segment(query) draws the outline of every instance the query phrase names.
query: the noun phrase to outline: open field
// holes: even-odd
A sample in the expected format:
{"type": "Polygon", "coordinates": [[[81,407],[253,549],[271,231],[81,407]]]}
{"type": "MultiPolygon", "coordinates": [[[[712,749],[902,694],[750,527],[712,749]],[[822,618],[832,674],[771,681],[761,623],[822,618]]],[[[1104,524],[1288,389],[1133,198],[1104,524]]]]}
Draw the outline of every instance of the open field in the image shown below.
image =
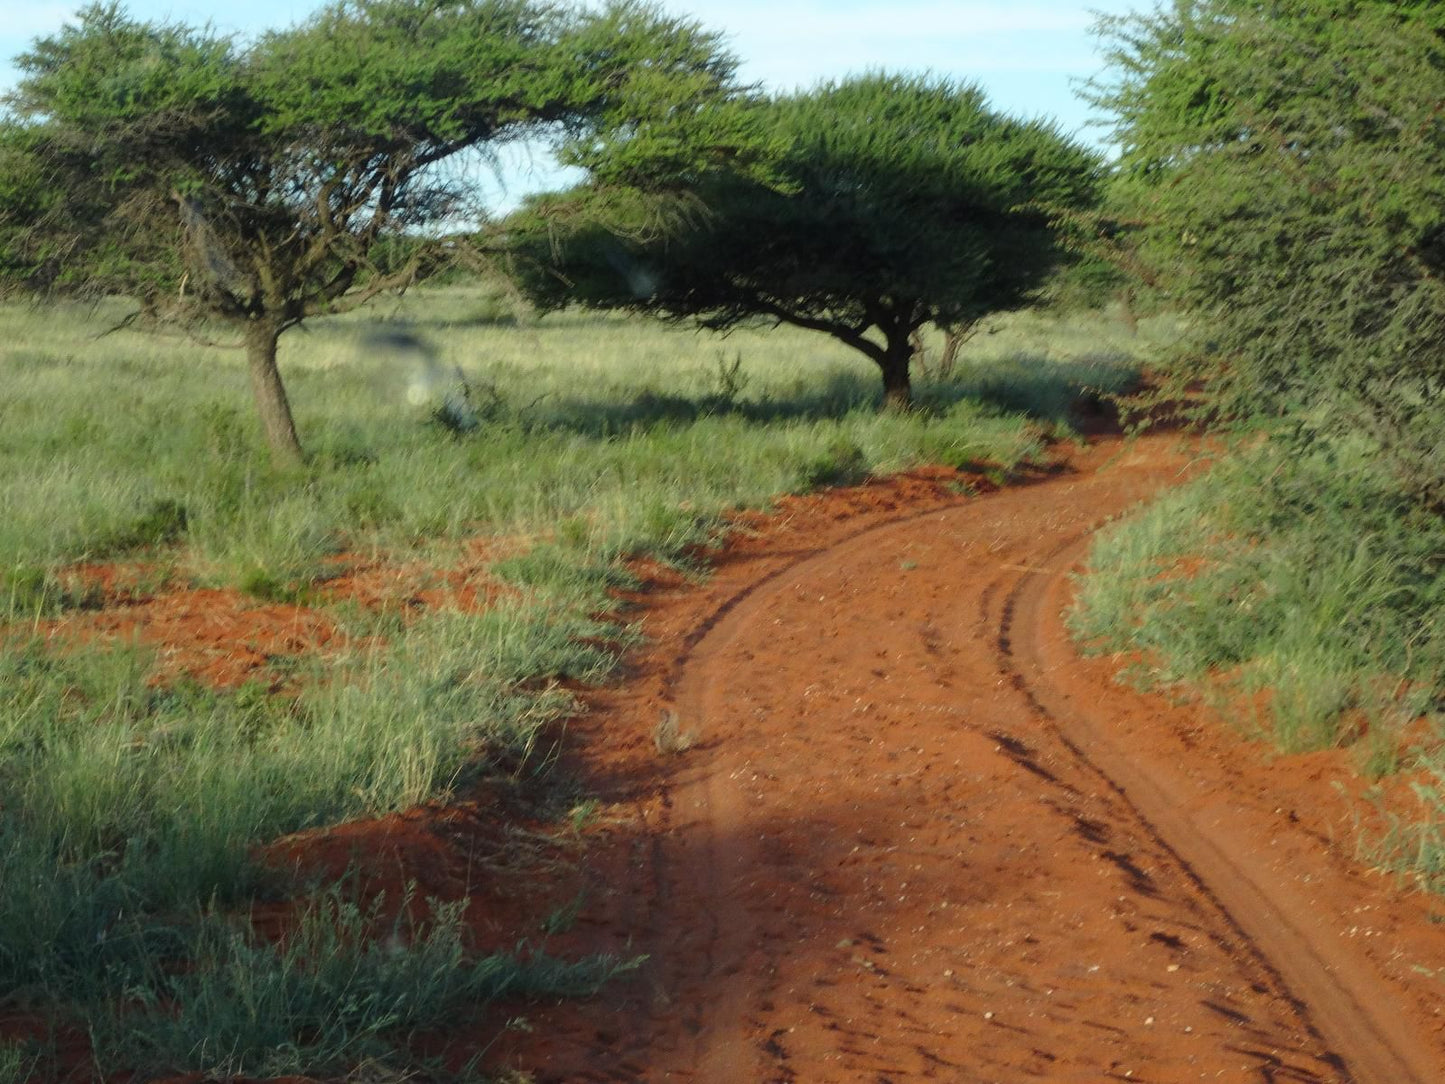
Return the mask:
{"type": "MultiPolygon", "coordinates": [[[[0,1084],[1018,1084],[1028,1081],[1439,1084],[1445,1077],[1445,514],[1445,5],[1191,2],[1092,15],[1095,74],[1072,80],[1103,138],[1087,144],[1038,110],[1017,116],[950,61],[828,76],[839,58],[926,23],[943,42],[959,11],[854,11],[810,57],[822,81],[782,79],[764,40],[655,7],[498,0],[342,0],[267,31],[259,4],[232,27],[102,3],[36,16],[0,121],[0,1084]],[[539,167],[507,194],[510,183],[512,149],[539,167]]],[[[1031,76],[1063,73],[1077,12],[991,21],[991,56],[1028,37],[1031,76]]]]}
{"type": "Polygon", "coordinates": [[[955,468],[959,493],[1035,460],[1083,386],[1123,386],[1150,343],[1099,322],[1073,330],[1027,315],[976,341],[954,379],[921,384],[924,413],[879,417],[875,374],[816,336],[759,330],[721,340],[622,321],[564,315],[520,326],[495,299],[456,289],[408,300],[398,311],[315,326],[286,340],[282,360],[312,461],[304,471],[275,471],[256,440],[240,360],[226,351],[105,331],[121,310],[4,308],[0,561],[8,619],[0,728],[0,980],[11,990],[17,1040],[0,1059],[13,1079],[41,1077],[84,1052],[102,1074],[119,1067],[264,1073],[335,1072],[390,1050],[388,1039],[505,992],[590,989],[628,960],[593,956],[565,964],[537,951],[478,953],[454,907],[356,901],[335,885],[310,883],[266,860],[259,844],[349,820],[388,815],[501,779],[546,820],[586,808],[587,794],[529,785],[556,755],[554,724],[576,710],[578,692],[609,677],[636,634],[610,614],[638,556],[689,568],[730,509],[765,505],[776,496],[926,463],[955,468]],[[258,661],[218,682],[196,652],[202,617],[241,632],[212,651],[258,661]],[[259,901],[290,901],[280,949],[258,942],[236,916],[259,901]],[[401,325],[436,349],[429,384],[414,353],[379,352],[365,345],[401,325]],[[433,416],[464,383],[477,428],[458,434],[433,416]],[[189,613],[165,638],[148,637],[148,616],[189,613]],[[255,643],[262,618],[290,630],[283,645],[255,643]],[[359,934],[396,923],[381,952],[359,934]]]}
{"type": "Polygon", "coordinates": [[[730,506],[758,503],[836,472],[889,471],[914,463],[988,460],[1006,468],[1038,450],[1038,429],[1005,411],[1030,405],[1059,421],[1079,384],[1111,385],[1130,378],[1129,352],[1145,352],[1149,338],[1020,317],[1011,330],[979,337],[957,379],[922,387],[928,422],[876,416],[876,369],[825,337],[784,328],[739,332],[724,338],[619,319],[565,314],[519,326],[503,301],[475,290],[459,289],[405,300],[383,314],[311,324],[283,340],[282,357],[302,435],[315,461],[303,477],[273,473],[259,447],[239,353],[124,333],[95,338],[123,315],[123,308],[0,309],[7,388],[0,488],[0,561],[13,591],[29,592],[55,563],[111,557],[156,539],[184,538],[177,571],[203,582],[281,589],[306,583],[338,548],[365,553],[489,532],[529,533],[577,516],[568,533],[603,554],[692,535],[701,521],[730,506]],[[464,442],[427,420],[449,391],[459,368],[483,427],[464,442]],[[369,335],[401,326],[425,338],[436,352],[429,384],[407,352],[365,347],[369,335]]]}

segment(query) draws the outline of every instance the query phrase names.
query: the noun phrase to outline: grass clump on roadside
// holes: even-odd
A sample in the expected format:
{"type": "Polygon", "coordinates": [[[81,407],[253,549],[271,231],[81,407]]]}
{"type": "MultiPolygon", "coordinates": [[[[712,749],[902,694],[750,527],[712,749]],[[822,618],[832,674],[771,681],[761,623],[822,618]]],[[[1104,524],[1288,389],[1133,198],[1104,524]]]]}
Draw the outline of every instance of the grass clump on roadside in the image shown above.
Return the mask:
{"type": "Polygon", "coordinates": [[[1152,681],[1197,683],[1222,676],[1242,691],[1270,690],[1261,724],[1285,750],[1315,749],[1361,741],[1368,771],[1392,768],[1404,727],[1425,715],[1439,726],[1445,706],[1445,633],[1438,620],[1445,607],[1445,523],[1398,494],[1363,442],[1337,441],[1302,455],[1267,445],[1240,451],[1204,476],[1100,534],[1071,619],[1077,635],[1100,650],[1143,650],[1152,681]]]}
{"type": "Polygon", "coordinates": [[[200,1064],[216,1075],[342,1074],[366,1062],[406,1067],[393,1037],[447,1022],[503,996],[589,996],[609,979],[635,965],[602,956],[571,964],[543,953],[476,956],[465,945],[464,902],[433,905],[425,920],[408,918],[412,908],[401,906],[392,920],[384,920],[381,899],[365,907],[329,891],[320,897],[281,946],[262,943],[242,927],[213,920],[198,923],[187,946],[188,970],[150,975],[156,1002],[104,1011],[90,1025],[96,1057],[103,1062],[165,1072],[177,1065],[200,1064]]]}
{"type": "Polygon", "coordinates": [[[1141,651],[1144,661],[1130,672],[1146,684],[1184,685],[1220,698],[1260,693],[1254,727],[1289,752],[1350,746],[1367,776],[1411,769],[1418,810],[1409,817],[1381,809],[1386,829],[1368,829],[1358,844],[1363,860],[1413,880],[1428,891],[1445,894],[1445,625],[1445,521],[1405,496],[1365,441],[1344,439],[1314,445],[1308,454],[1267,444],[1239,450],[1203,477],[1158,499],[1144,511],[1103,531],[1095,543],[1070,621],[1077,636],[1095,650],[1141,651]]]}
{"type": "Polygon", "coordinates": [[[441,904],[433,923],[378,948],[345,925],[362,922],[349,901],[330,892],[311,902],[299,937],[268,945],[227,917],[261,893],[306,890],[256,862],[255,847],[283,834],[442,800],[472,772],[537,769],[549,725],[575,708],[560,683],[596,683],[612,672],[625,634],[571,609],[508,602],[476,615],[443,611],[414,620],[382,642],[366,636],[350,656],[319,663],[297,698],[149,683],[150,661],[136,650],[77,649],[60,656],[36,643],[10,644],[0,658],[0,984],[19,1006],[36,1006],[91,1035],[101,1065],[222,1073],[320,1070],[375,1051],[389,1036],[500,993],[590,990],[621,964],[613,960],[558,961],[531,954],[473,959],[462,951],[457,913],[441,904]]]}

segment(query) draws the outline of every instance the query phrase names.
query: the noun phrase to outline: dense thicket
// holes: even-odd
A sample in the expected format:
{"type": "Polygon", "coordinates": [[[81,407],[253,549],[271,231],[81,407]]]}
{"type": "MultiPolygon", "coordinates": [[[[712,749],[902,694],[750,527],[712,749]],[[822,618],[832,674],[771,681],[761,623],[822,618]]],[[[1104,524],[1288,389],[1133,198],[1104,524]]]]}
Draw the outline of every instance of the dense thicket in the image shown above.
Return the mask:
{"type": "Polygon", "coordinates": [[[1115,81],[1094,86],[1096,102],[1117,114],[1124,217],[1134,223],[1135,263],[1197,315],[1198,340],[1171,370],[1176,390],[1203,390],[1205,410],[1219,419],[1271,424],[1277,432],[1310,441],[1347,434],[1368,442],[1412,500],[1445,511],[1445,112],[1445,8],[1433,3],[1301,0],[1261,4],[1239,0],[1180,0],[1150,15],[1104,20],[1115,81]]]}
{"type": "Polygon", "coordinates": [[[1269,718],[1284,743],[1297,747],[1355,740],[1368,717],[1368,750],[1374,767],[1388,767],[1400,755],[1402,728],[1424,714],[1445,712],[1445,644],[1438,619],[1445,596],[1445,86],[1445,8],[1435,2],[1181,0],[1149,15],[1103,20],[1115,80],[1095,86],[1096,102],[1116,112],[1121,155],[1115,184],[1126,262],[1189,311],[1193,341],[1167,365],[1164,394],[1254,435],[1222,468],[1101,538],[1076,621],[1085,636],[1113,648],[1144,648],[1166,679],[1225,674],[1270,691],[1269,718]]]}
{"type": "MultiPolygon", "coordinates": [[[[718,158],[705,171],[674,168],[675,146],[638,147],[624,142],[592,158],[593,182],[569,193],[538,199],[510,224],[510,236],[531,259],[520,264],[528,290],[544,308],[573,302],[696,322],[720,330],[758,317],[827,333],[879,365],[888,404],[908,404],[913,334],[927,322],[953,328],[1028,303],[1067,253],[1055,220],[1062,211],[1090,206],[1101,167],[1096,155],[1062,137],[1047,122],[1014,120],[989,109],[979,88],[938,79],[874,74],[771,99],[732,103],[733,126],[755,133],[763,160],[718,158]],[[657,228],[660,176],[670,179],[662,194],[685,209],[668,228],[657,228]],[[604,221],[581,210],[604,199],[614,212],[604,221]]],[[[687,143],[711,141],[705,132],[688,132],[687,143]]]]}
{"type": "Polygon", "coordinates": [[[733,62],[711,33],[626,0],[600,12],[529,0],[340,0],[293,29],[273,32],[244,47],[207,29],[134,21],[115,3],[87,7],[57,35],[40,41],[16,61],[24,75],[0,127],[0,286],[126,293],[141,298],[146,316],[226,323],[247,347],[257,402],[272,450],[294,460],[301,452],[275,358],[278,335],[308,317],[350,309],[382,290],[402,288],[449,255],[438,235],[484,216],[465,171],[443,167],[512,139],[560,136],[608,146],[607,129],[621,126],[640,147],[666,137],[682,100],[697,110],[730,91],[733,62]],[[409,238],[406,258],[395,263],[397,237],[409,238]]]}

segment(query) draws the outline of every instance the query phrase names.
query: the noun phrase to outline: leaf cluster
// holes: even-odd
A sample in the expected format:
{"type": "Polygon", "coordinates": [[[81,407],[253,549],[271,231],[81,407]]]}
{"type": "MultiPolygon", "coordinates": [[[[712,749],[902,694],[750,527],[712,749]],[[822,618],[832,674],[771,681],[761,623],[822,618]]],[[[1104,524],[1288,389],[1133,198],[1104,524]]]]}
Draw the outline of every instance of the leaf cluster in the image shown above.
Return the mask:
{"type": "MultiPolygon", "coordinates": [[[[824,331],[878,359],[885,349],[928,321],[954,325],[1027,302],[1064,255],[1055,226],[1059,209],[1086,207],[1094,200],[1100,161],[1044,123],[1012,120],[989,109],[978,87],[940,79],[875,73],[788,96],[738,98],[712,109],[712,125],[753,134],[754,160],[745,164],[719,159],[691,171],[676,169],[667,149],[619,144],[617,156],[663,164],[633,172],[677,180],[667,191],[595,183],[561,195],[538,199],[508,225],[533,265],[521,269],[531,295],[546,308],[577,301],[600,308],[622,308],[724,329],[760,316],[824,331]],[[584,213],[603,202],[609,214],[584,213]]],[[[692,128],[688,153],[703,162],[712,128],[692,128]]],[[[595,164],[594,177],[628,176],[607,160],[595,164]]]]}
{"type": "Polygon", "coordinates": [[[1230,421],[1280,421],[1301,439],[1353,432],[1372,440],[1406,489],[1428,505],[1445,509],[1445,261],[1445,12],[1437,5],[1363,0],[1345,4],[1301,0],[1264,6],[1232,0],[1184,0],[1150,16],[1105,21],[1103,29],[1113,44],[1115,83],[1095,87],[1095,100],[1120,115],[1120,191],[1137,232],[1139,261],[1199,316],[1206,336],[1177,362],[1176,387],[1204,387],[1208,413],[1230,421]]]}
{"type": "Polygon", "coordinates": [[[70,285],[140,294],[148,302],[235,321],[266,320],[281,329],[309,316],[349,308],[381,289],[400,288],[454,255],[443,243],[409,245],[415,258],[400,267],[384,267],[372,257],[399,237],[430,238],[486,217],[469,174],[502,142],[533,136],[584,140],[620,115],[653,107],[640,87],[684,101],[729,78],[733,62],[696,26],[627,0],[598,13],[532,0],[340,0],[294,28],[274,31],[244,45],[209,30],[132,20],[114,3],[85,7],[74,22],[18,59],[23,78],[0,136],[0,272],[12,286],[51,288],[70,285]]]}

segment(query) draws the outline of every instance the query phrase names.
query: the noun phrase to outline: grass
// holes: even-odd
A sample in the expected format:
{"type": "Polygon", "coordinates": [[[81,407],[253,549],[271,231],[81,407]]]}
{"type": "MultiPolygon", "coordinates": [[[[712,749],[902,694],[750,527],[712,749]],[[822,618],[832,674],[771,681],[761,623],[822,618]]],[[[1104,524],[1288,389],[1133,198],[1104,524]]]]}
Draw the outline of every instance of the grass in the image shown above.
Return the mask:
{"type": "Polygon", "coordinates": [[[1283,748],[1300,750],[1338,745],[1357,736],[1355,713],[1362,712],[1377,726],[1394,726],[1445,706],[1438,679],[1445,670],[1445,633],[1435,620],[1445,599],[1440,569],[1445,533],[1437,519],[1407,506],[1375,470],[1364,449],[1330,448],[1304,459],[1265,447],[1228,458],[1204,478],[1161,499],[1145,513],[1104,533],[1094,550],[1074,619],[1076,632],[1104,647],[1145,649],[1159,682],[1195,681],[1211,674],[1229,674],[1245,691],[1272,690],[1267,723],[1283,748]]]}
{"type": "Polygon", "coordinates": [[[741,331],[724,340],[680,329],[579,314],[561,314],[521,327],[495,315],[496,300],[456,288],[409,300],[391,313],[317,323],[282,340],[281,362],[312,463],[304,473],[276,472],[258,445],[241,359],[236,353],[125,333],[94,338],[122,314],[120,305],[52,313],[0,306],[7,391],[0,417],[0,565],[11,596],[33,600],[54,565],[117,555],[155,543],[182,542],[178,571],[201,582],[242,584],[262,594],[283,594],[310,581],[338,549],[376,551],[477,532],[526,533],[574,516],[586,521],[592,544],[611,551],[656,534],[656,520],[684,505],[700,517],[814,484],[820,466],[846,444],[856,448],[838,477],[895,470],[923,461],[985,459],[1009,465],[1038,452],[1038,429],[1023,414],[1058,424],[1081,385],[1118,386],[1131,380],[1148,339],[1122,340],[1090,353],[1045,352],[1041,324],[1018,318],[1027,353],[1009,352],[1009,327],[977,338],[951,381],[922,381],[918,396],[931,412],[919,418],[877,417],[878,379],[872,365],[820,335],[784,329],[741,331]],[[462,438],[430,420],[459,370],[485,424],[462,438]],[[378,332],[402,327],[424,340],[436,356],[372,346],[378,332]],[[430,386],[416,373],[444,374],[430,386]]]}
{"type": "Polygon", "coordinates": [[[536,952],[523,961],[510,954],[473,957],[464,946],[463,901],[435,907],[426,920],[380,922],[380,902],[366,909],[330,893],[323,897],[281,949],[258,943],[245,931],[219,922],[202,923],[187,955],[195,964],[186,973],[155,976],[161,999],[156,1004],[112,1009],[93,1025],[92,1037],[99,1060],[158,1071],[201,1060],[213,1074],[274,1076],[301,1073],[340,1073],[371,1060],[397,1060],[392,1034],[441,1025],[499,997],[525,995],[588,996],[613,976],[636,966],[600,956],[578,966],[536,952]]]}
{"type": "Polygon", "coordinates": [[[1445,757],[1437,754],[1424,759],[1419,779],[1411,787],[1426,813],[1420,820],[1408,820],[1387,810],[1384,814],[1385,830],[1372,832],[1361,840],[1359,851],[1364,860],[1413,882],[1429,892],[1445,896],[1445,757]]]}
{"type": "MultiPolygon", "coordinates": [[[[1045,320],[1023,315],[977,341],[950,379],[920,381],[918,414],[880,416],[876,372],[819,336],[762,328],[719,339],[625,320],[562,313],[536,325],[515,319],[475,288],[427,292],[387,311],[321,323],[284,339],[281,358],[310,460],[303,470],[275,470],[257,440],[241,359],[231,352],[122,334],[97,337],[124,309],[0,307],[7,396],[0,404],[0,603],[10,629],[0,648],[0,987],[5,1004],[34,1007],[89,1034],[100,1067],[214,1073],[338,1072],[367,1058],[406,1059],[395,1039],[505,991],[588,991],[620,965],[616,960],[553,961],[532,952],[477,960],[464,949],[456,912],[437,902],[429,927],[379,943],[357,932],[376,923],[336,889],[313,896],[302,934],[283,945],[260,943],[235,918],[256,895],[311,891],[255,865],[255,846],[291,832],[444,799],[482,772],[529,779],[543,772],[575,687],[608,680],[633,634],[616,620],[611,592],[630,583],[624,559],[641,554],[680,564],[717,533],[728,510],[922,463],[1015,465],[1038,455],[1083,387],[1124,387],[1153,340],[1123,338],[1098,353],[1109,322],[1085,318],[1048,353],[1045,320]],[[140,592],[168,580],[237,586],[260,597],[317,601],[337,555],[435,559],[480,533],[512,540],[489,573],[518,591],[480,614],[443,607],[408,616],[338,604],[328,612],[352,646],[331,657],[296,663],[294,697],[151,682],[152,661],[138,648],[90,646],[58,652],[24,633],[44,616],[97,600],[64,572],[77,561],[141,560],[140,592]]],[[[15,1045],[0,1046],[0,1074],[44,1080],[54,1060],[15,1045]]]]}
{"type": "MultiPolygon", "coordinates": [[[[1439,745],[1445,737],[1445,625],[1445,522],[1405,500],[1364,442],[1339,440],[1303,456],[1266,443],[1239,450],[1202,477],[1099,535],[1071,622],[1078,636],[1099,650],[1141,650],[1147,660],[1146,682],[1267,694],[1256,727],[1290,752],[1351,745],[1367,774],[1419,767],[1445,778],[1439,745]]],[[[1435,784],[1420,794],[1432,808],[1436,826],[1397,827],[1397,843],[1414,834],[1427,841],[1410,860],[1440,889],[1445,859],[1420,857],[1439,847],[1439,823],[1445,823],[1445,789],[1435,784]]]]}

